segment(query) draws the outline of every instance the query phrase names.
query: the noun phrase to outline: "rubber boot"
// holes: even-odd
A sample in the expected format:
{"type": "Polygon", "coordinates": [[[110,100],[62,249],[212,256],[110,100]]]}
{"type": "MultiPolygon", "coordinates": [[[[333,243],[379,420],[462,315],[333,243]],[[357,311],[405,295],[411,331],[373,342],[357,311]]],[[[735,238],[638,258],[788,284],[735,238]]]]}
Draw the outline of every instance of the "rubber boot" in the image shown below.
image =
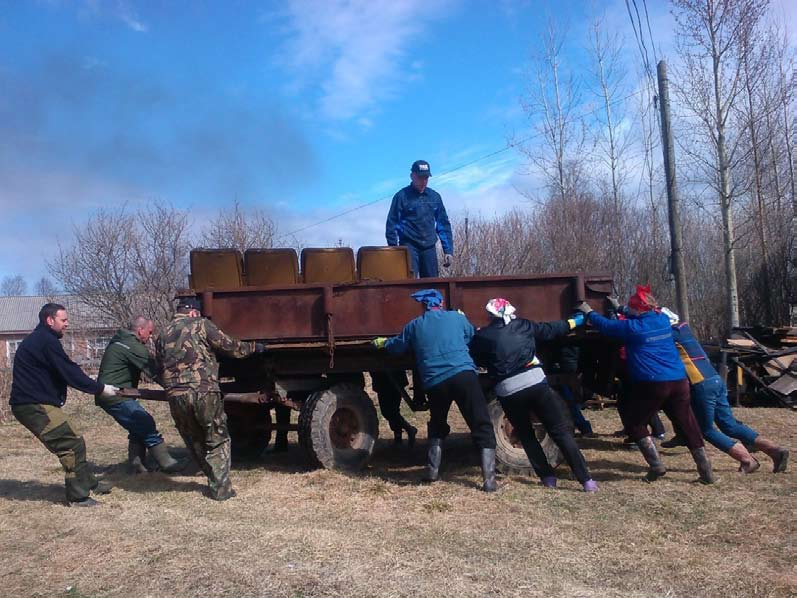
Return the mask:
{"type": "Polygon", "coordinates": [[[276,435],[273,452],[288,452],[288,433],[284,431],[278,431],[276,435]]]}
{"type": "Polygon", "coordinates": [[[439,480],[439,472],[442,456],[442,439],[436,438],[430,438],[428,441],[428,447],[426,471],[422,480],[430,483],[439,480]]]}
{"type": "Polygon", "coordinates": [[[145,465],[146,451],[145,445],[138,440],[130,438],[128,442],[128,466],[131,474],[147,473],[148,471],[145,465]]]}
{"type": "Polygon", "coordinates": [[[760,463],[753,457],[750,454],[741,442],[736,442],[727,452],[727,454],[740,463],[739,471],[747,474],[752,473],[760,467],[760,463]]]}
{"type": "Polygon", "coordinates": [[[780,473],[786,471],[789,454],[789,450],[776,445],[771,441],[760,436],[755,439],[754,446],[769,456],[773,461],[773,473],[780,473]]]}
{"type": "Polygon", "coordinates": [[[654,442],[651,436],[647,436],[637,441],[636,443],[649,466],[649,470],[645,476],[645,481],[649,482],[653,482],[666,474],[666,469],[661,461],[654,442]]]}
{"type": "Polygon", "coordinates": [[[417,433],[417,428],[411,425],[406,419],[402,417],[402,426],[407,434],[408,442],[408,446],[411,450],[414,446],[417,433]]]}
{"type": "Polygon", "coordinates": [[[495,492],[497,489],[495,465],[495,461],[496,449],[481,449],[481,466],[483,478],[483,483],[482,490],[486,492],[495,492]]]}
{"type": "Polygon", "coordinates": [[[95,486],[91,488],[90,492],[97,495],[103,495],[111,493],[114,486],[111,482],[103,480],[99,480],[95,486]]]}
{"type": "Polygon", "coordinates": [[[165,473],[176,473],[181,471],[186,464],[176,460],[170,455],[164,441],[159,444],[149,448],[150,453],[158,464],[161,471],[165,473]]]}
{"type": "Polygon", "coordinates": [[[88,497],[78,501],[72,501],[68,502],[68,507],[93,507],[98,506],[102,504],[92,498],[88,497]]]}
{"type": "Polygon", "coordinates": [[[697,467],[699,475],[699,481],[704,484],[713,484],[716,480],[713,473],[712,467],[703,447],[691,450],[691,453],[697,467]]]}

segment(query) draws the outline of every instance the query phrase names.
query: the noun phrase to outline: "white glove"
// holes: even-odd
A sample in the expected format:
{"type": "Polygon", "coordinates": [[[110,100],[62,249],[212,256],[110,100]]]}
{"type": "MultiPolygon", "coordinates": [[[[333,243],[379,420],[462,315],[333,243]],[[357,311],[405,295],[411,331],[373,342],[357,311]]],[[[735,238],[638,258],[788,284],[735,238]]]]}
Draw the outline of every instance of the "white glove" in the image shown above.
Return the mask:
{"type": "Polygon", "coordinates": [[[103,398],[108,398],[116,396],[119,389],[113,385],[105,384],[103,391],[99,394],[103,398]]]}
{"type": "Polygon", "coordinates": [[[451,266],[453,261],[453,255],[449,254],[444,254],[443,266],[447,268],[451,266]]]}

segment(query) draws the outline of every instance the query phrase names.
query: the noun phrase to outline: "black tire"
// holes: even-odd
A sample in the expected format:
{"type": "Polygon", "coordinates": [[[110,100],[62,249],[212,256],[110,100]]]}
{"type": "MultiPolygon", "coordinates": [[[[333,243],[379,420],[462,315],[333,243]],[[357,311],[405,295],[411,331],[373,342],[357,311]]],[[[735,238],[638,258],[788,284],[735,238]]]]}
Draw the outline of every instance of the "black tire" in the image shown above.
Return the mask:
{"type": "Polygon", "coordinates": [[[227,403],[224,408],[227,414],[227,424],[231,440],[231,457],[233,461],[240,462],[258,459],[266,449],[271,439],[272,432],[271,428],[272,422],[269,409],[262,405],[234,405],[227,403]]]}
{"type": "MultiPolygon", "coordinates": [[[[496,466],[499,471],[506,474],[534,474],[525,452],[520,444],[514,436],[514,429],[506,417],[499,401],[495,399],[488,403],[488,408],[496,439],[496,466]]],[[[555,468],[564,461],[562,453],[547,433],[542,425],[530,414],[537,439],[540,443],[550,465],[555,468]]]]}
{"type": "Polygon", "coordinates": [[[328,389],[311,394],[303,404],[299,415],[298,428],[299,445],[305,449],[311,464],[325,468],[352,471],[362,469],[369,460],[378,436],[378,422],[376,410],[372,401],[360,385],[349,383],[340,383],[328,389]]]}

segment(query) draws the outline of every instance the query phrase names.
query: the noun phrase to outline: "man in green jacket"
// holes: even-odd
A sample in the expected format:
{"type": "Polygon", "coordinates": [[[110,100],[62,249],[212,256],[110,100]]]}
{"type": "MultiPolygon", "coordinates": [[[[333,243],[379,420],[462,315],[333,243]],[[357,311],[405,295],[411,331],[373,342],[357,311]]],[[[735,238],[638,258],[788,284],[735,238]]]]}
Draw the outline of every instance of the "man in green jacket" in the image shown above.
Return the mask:
{"type": "MultiPolygon", "coordinates": [[[[142,371],[152,380],[157,378],[159,367],[145,346],[154,332],[154,323],[143,316],[133,318],[127,329],[119,329],[111,340],[104,353],[99,370],[98,381],[121,388],[137,388],[142,371]]],[[[103,409],[128,431],[128,460],[132,473],[143,473],[147,471],[145,464],[147,448],[163,472],[170,473],[180,471],[184,465],[171,457],[151,415],[134,399],[121,396],[105,397],[97,395],[94,402],[103,409]]]]}

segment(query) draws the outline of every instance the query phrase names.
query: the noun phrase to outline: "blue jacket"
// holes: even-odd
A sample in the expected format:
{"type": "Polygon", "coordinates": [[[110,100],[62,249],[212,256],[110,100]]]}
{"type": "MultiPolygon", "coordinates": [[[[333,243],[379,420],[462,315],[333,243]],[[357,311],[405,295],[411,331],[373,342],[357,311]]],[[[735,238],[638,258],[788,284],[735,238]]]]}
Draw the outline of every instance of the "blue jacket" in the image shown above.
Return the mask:
{"type": "Polygon", "coordinates": [[[673,333],[668,317],[664,314],[650,311],[626,320],[611,320],[591,311],[588,321],[604,335],[622,340],[626,348],[628,374],[633,382],[658,382],[682,380],[687,377],[686,372],[673,340],[673,333]]]}
{"type": "Polygon", "coordinates": [[[408,323],[399,335],[387,340],[385,347],[390,353],[399,354],[412,350],[415,355],[425,390],[430,388],[463,371],[477,369],[469,353],[468,345],[474,334],[475,330],[465,316],[455,311],[430,310],[408,323]]]}
{"type": "Polygon", "coordinates": [[[421,194],[410,184],[396,193],[393,198],[386,222],[386,241],[389,246],[412,244],[420,249],[426,249],[434,246],[439,236],[444,254],[453,254],[453,238],[450,223],[440,195],[428,187],[421,194]]]}
{"type": "Polygon", "coordinates": [[[703,348],[699,342],[694,336],[688,324],[684,322],[673,326],[673,335],[679,354],[686,369],[687,375],[691,384],[698,384],[708,379],[719,375],[711,363],[703,348]]]}
{"type": "Polygon", "coordinates": [[[65,404],[67,385],[89,394],[96,395],[102,392],[104,385],[88,377],[66,354],[56,334],[47,325],[39,324],[21,343],[14,357],[10,405],[35,404],[48,404],[60,407],[65,404]]]}

